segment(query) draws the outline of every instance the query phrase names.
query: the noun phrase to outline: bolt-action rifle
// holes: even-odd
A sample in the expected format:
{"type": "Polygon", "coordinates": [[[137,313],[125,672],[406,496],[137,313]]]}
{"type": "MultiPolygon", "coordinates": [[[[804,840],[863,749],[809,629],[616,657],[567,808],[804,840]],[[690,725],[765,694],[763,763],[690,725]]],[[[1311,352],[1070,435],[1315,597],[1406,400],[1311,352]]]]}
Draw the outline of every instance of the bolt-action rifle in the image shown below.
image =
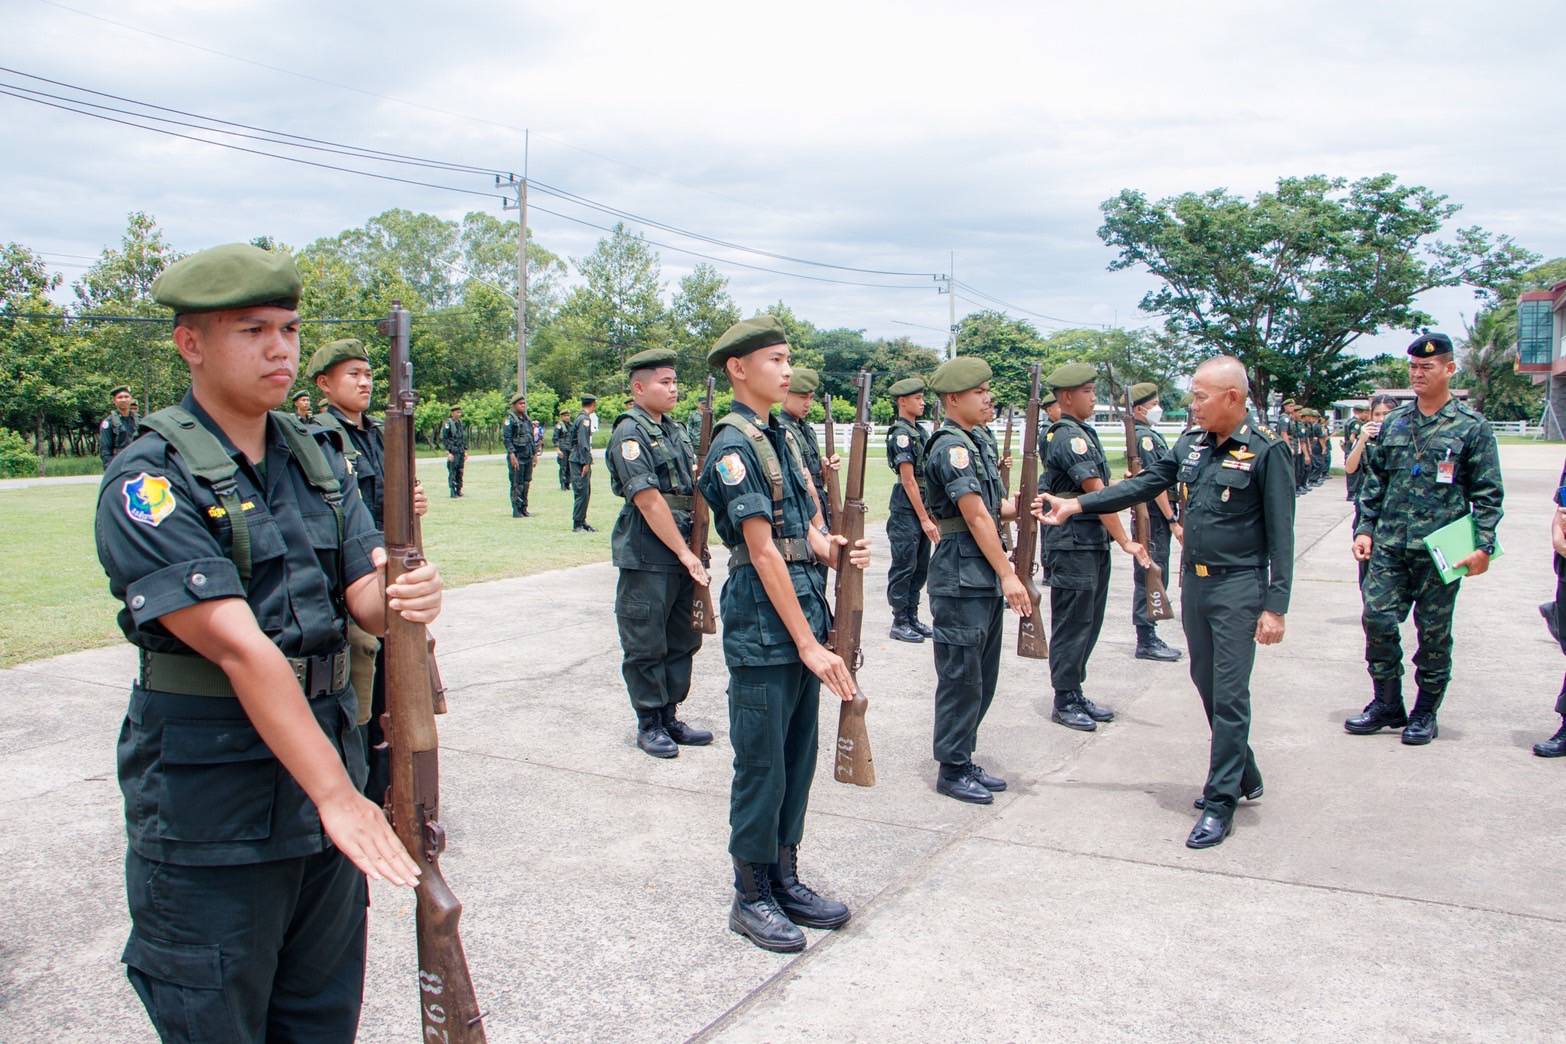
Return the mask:
{"type": "MultiPolygon", "coordinates": [[[[1144,584],[1146,607],[1149,618],[1156,621],[1171,619],[1173,615],[1171,603],[1165,587],[1162,569],[1155,560],[1144,571],[1144,584]]],[[[1122,416],[1125,433],[1127,468],[1127,478],[1136,477],[1144,468],[1135,432],[1134,402],[1131,388],[1128,384],[1123,390],[1123,407],[1118,409],[1122,416]]],[[[1136,504],[1132,509],[1133,530],[1132,539],[1146,548],[1151,556],[1151,522],[1148,506],[1146,502],[1136,504]]],[[[1106,363],[1106,374],[1113,389],[1115,385],[1112,372],[1106,363]]]]}
{"type": "MultiPolygon", "coordinates": [[[[692,527],[688,546],[704,567],[710,569],[711,559],[708,547],[709,537],[709,509],[697,484],[693,482],[692,527]]],[[[717,616],[710,585],[697,584],[694,589],[691,612],[691,625],[693,630],[702,634],[717,634],[717,616]]],[[[706,392],[700,408],[701,426],[694,475],[700,477],[713,435],[713,400],[716,378],[710,375],[707,379],[706,392]]]]}
{"type": "Polygon", "coordinates": [[[1017,654],[1023,658],[1048,659],[1048,645],[1039,611],[1042,594],[1033,577],[1035,558],[1038,552],[1037,520],[1032,516],[1032,503],[1038,492],[1038,449],[1040,402],[1041,364],[1033,363],[1030,372],[1030,389],[1023,440],[1022,470],[1019,483],[1016,543],[1012,558],[1015,574],[1022,584],[1031,604],[1031,613],[1019,620],[1017,654]]]}
{"type": "Polygon", "coordinates": [[[870,400],[871,374],[863,371],[857,376],[858,405],[850,442],[849,465],[843,503],[834,516],[834,535],[845,537],[847,543],[840,548],[835,587],[833,627],[828,637],[828,647],[844,660],[854,684],[853,700],[841,702],[834,772],[835,780],[869,788],[876,781],[865,717],[869,702],[859,687],[857,675],[863,663],[862,632],[864,609],[864,571],[850,562],[849,552],[864,536],[866,511],[864,485],[870,429],[870,400]]]}

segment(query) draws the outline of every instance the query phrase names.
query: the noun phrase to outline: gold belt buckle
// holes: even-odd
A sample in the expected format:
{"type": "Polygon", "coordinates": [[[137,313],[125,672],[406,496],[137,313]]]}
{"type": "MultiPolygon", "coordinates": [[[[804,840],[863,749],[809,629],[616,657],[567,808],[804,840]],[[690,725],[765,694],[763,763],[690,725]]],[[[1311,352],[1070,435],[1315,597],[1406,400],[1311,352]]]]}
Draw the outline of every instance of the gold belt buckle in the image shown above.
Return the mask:
{"type": "Polygon", "coordinates": [[[1198,562],[1194,567],[1194,570],[1197,576],[1204,578],[1209,576],[1209,570],[1207,566],[1198,562]]]}

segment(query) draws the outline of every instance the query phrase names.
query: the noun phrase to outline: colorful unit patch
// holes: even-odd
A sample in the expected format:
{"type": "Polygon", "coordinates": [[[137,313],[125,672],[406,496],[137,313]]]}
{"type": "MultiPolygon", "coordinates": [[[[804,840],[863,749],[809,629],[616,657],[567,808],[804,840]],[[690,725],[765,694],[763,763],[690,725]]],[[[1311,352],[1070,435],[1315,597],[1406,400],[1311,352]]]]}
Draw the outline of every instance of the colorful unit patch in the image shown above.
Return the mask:
{"type": "Polygon", "coordinates": [[[949,450],[949,460],[952,467],[959,470],[967,469],[970,464],[970,455],[966,447],[959,445],[952,445],[949,450]]]}
{"type": "Polygon", "coordinates": [[[737,485],[743,481],[747,474],[746,465],[737,453],[728,453],[716,463],[715,468],[720,479],[723,484],[732,486],[737,485]]]}
{"type": "Polygon", "coordinates": [[[156,528],[178,506],[168,479],[143,472],[137,476],[124,482],[122,489],[124,495],[126,514],[133,520],[156,528]]]}

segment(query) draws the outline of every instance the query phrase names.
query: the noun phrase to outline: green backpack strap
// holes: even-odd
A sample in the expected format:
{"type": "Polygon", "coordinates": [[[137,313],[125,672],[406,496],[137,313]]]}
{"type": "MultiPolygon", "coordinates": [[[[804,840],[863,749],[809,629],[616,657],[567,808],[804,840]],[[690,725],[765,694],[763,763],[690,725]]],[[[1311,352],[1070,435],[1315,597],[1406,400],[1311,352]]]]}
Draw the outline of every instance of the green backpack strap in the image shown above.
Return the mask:
{"type": "MultiPolygon", "coordinates": [[[[331,410],[324,409],[313,416],[314,422],[330,430],[338,436],[336,443],[345,458],[354,461],[355,469],[360,454],[341,421],[331,410]]],[[[288,414],[280,413],[281,416],[290,417],[288,414]]]]}
{"type": "MultiPolygon", "coordinates": [[[[342,506],[343,496],[342,486],[311,429],[296,417],[279,411],[271,414],[278,422],[288,444],[291,454],[300,465],[309,484],[319,492],[333,511],[337,526],[339,551],[345,537],[345,514],[342,506]]],[[[339,425],[335,430],[326,429],[341,452],[347,453],[343,446],[348,442],[339,425]]]]}
{"type": "Polygon", "coordinates": [[[159,434],[174,448],[192,474],[210,487],[229,518],[232,542],[230,556],[239,574],[242,584],[247,590],[252,573],[251,541],[235,479],[237,465],[214,434],[197,420],[193,414],[179,406],[170,406],[142,419],[141,426],[159,434]]]}

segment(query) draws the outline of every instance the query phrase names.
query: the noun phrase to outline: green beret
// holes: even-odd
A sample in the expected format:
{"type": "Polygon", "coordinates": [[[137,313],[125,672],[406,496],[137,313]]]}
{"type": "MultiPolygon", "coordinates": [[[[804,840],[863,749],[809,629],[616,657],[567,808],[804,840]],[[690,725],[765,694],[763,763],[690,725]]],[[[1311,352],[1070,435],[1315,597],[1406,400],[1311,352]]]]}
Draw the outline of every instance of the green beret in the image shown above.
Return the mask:
{"type": "Polygon", "coordinates": [[[1286,398],[1282,404],[1284,407],[1295,406],[1297,405],[1296,401],[1292,398],[1286,398]]]}
{"type": "Polygon", "coordinates": [[[924,380],[918,377],[909,377],[898,381],[891,385],[888,390],[890,395],[894,397],[900,397],[924,392],[926,387],[924,380]]]}
{"type": "Polygon", "coordinates": [[[735,323],[722,334],[707,355],[707,363],[714,368],[721,368],[727,359],[742,357],[754,351],[767,347],[788,343],[783,326],[776,317],[768,314],[735,323]]]}
{"type": "Polygon", "coordinates": [[[311,397],[309,392],[304,390],[300,390],[292,397],[291,402],[296,403],[301,399],[305,399],[308,403],[311,397]]]}
{"type": "Polygon", "coordinates": [[[595,404],[597,400],[596,395],[589,393],[585,393],[579,396],[580,401],[585,406],[595,404]]]}
{"type": "Polygon", "coordinates": [[[674,350],[667,348],[651,348],[638,353],[630,357],[625,364],[628,373],[643,369],[667,367],[675,367],[678,357],[674,350]]]}
{"type": "Polygon", "coordinates": [[[1426,358],[1453,353],[1453,345],[1449,335],[1437,332],[1424,334],[1408,346],[1407,351],[1408,356],[1419,358],[1426,358]]]}
{"type": "Polygon", "coordinates": [[[313,381],[315,377],[324,373],[339,362],[350,360],[361,360],[368,361],[367,351],[359,340],[350,338],[331,341],[318,348],[312,355],[306,371],[306,378],[313,381]]]}
{"type": "Polygon", "coordinates": [[[788,391],[792,394],[811,395],[820,387],[820,376],[813,368],[797,366],[792,369],[788,391]]]}
{"type": "Polygon", "coordinates": [[[1040,401],[1042,406],[1052,405],[1056,403],[1057,399],[1053,388],[1045,389],[1040,401]]]}
{"type": "Polygon", "coordinates": [[[525,401],[526,397],[525,391],[519,390],[509,399],[509,405],[513,406],[520,401],[525,401]]]}
{"type": "Polygon", "coordinates": [[[1059,367],[1046,377],[1046,383],[1055,390],[1076,388],[1096,381],[1098,374],[1091,365],[1084,363],[1069,363],[1059,367]]]}
{"type": "Polygon", "coordinates": [[[928,388],[938,394],[955,394],[977,388],[992,379],[992,372],[988,363],[981,357],[969,356],[954,358],[943,363],[938,367],[928,382],[928,388]]]}
{"type": "Polygon", "coordinates": [[[1159,395],[1159,388],[1154,382],[1140,382],[1132,386],[1130,390],[1134,407],[1157,399],[1159,395]]]}
{"type": "Polygon", "coordinates": [[[291,255],[281,251],[267,251],[249,244],[228,244],[199,252],[172,263],[155,281],[152,288],[153,299],[178,315],[260,306],[296,309],[302,288],[301,278],[291,255]]]}
{"type": "Polygon", "coordinates": [[[110,393],[111,397],[115,396],[123,392],[128,393],[131,391],[130,386],[121,384],[111,389],[110,393]]]}

